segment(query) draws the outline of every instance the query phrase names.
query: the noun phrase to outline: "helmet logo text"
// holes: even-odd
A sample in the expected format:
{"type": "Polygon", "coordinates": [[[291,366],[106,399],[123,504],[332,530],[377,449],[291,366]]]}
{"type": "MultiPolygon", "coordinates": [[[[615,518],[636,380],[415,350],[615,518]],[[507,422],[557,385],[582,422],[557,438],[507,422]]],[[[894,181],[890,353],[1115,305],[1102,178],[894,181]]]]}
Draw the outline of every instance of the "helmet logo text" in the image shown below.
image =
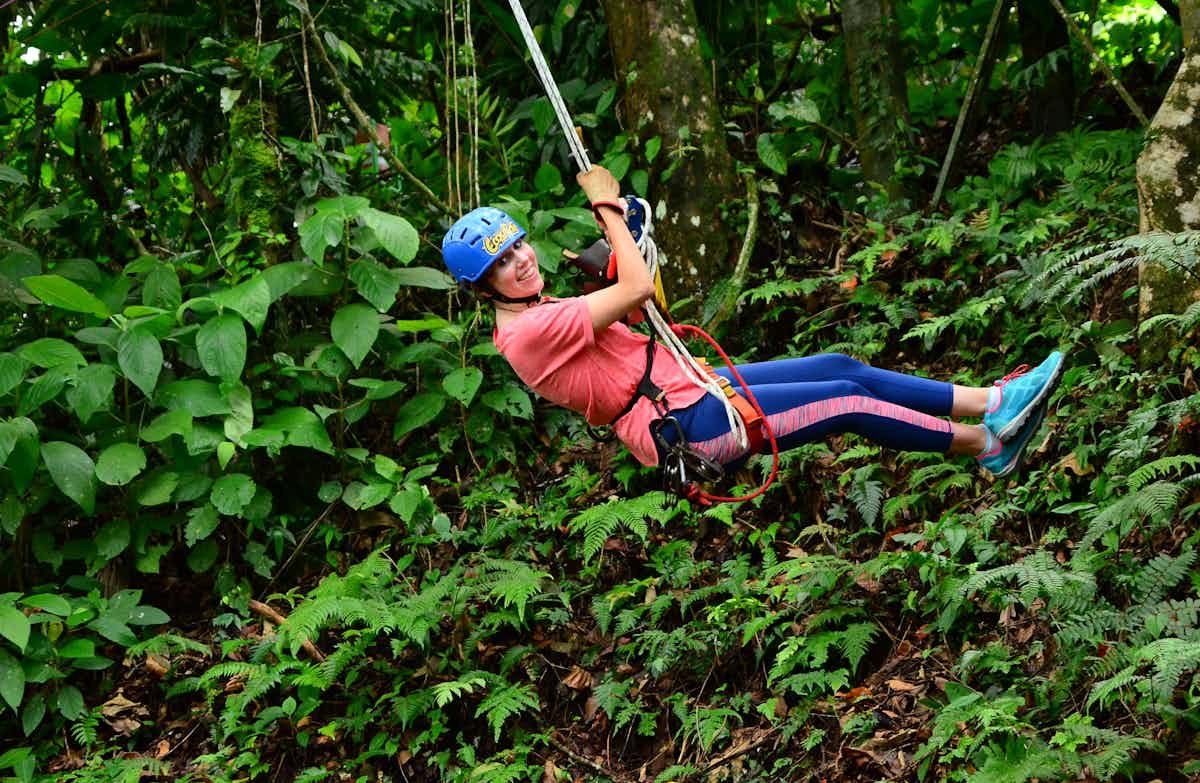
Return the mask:
{"type": "Polygon", "coordinates": [[[509,221],[503,221],[496,232],[485,238],[483,246],[486,252],[490,254],[496,253],[506,240],[520,232],[520,228],[513,222],[509,221]]]}

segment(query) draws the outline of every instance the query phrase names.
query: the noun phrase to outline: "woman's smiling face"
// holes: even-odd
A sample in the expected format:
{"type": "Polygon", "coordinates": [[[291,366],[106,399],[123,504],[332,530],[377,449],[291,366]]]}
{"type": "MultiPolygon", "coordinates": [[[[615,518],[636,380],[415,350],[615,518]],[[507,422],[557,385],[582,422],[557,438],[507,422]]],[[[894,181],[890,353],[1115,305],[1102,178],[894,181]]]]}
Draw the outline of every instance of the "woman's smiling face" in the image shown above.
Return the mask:
{"type": "Polygon", "coordinates": [[[520,238],[499,258],[494,262],[488,272],[487,281],[497,293],[510,298],[520,298],[540,294],[545,284],[540,275],[536,254],[532,246],[520,238]]]}

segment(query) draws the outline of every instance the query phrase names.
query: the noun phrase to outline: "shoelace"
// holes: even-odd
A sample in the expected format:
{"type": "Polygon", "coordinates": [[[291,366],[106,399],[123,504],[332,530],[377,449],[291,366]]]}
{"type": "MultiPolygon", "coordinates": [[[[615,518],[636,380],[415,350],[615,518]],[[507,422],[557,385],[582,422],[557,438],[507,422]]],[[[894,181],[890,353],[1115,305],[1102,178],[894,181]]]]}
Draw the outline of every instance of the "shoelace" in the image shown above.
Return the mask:
{"type": "Polygon", "coordinates": [[[1012,371],[1004,376],[1000,379],[994,382],[994,385],[999,386],[1003,386],[1012,380],[1029,372],[1031,368],[1028,364],[1021,364],[1012,371]]]}

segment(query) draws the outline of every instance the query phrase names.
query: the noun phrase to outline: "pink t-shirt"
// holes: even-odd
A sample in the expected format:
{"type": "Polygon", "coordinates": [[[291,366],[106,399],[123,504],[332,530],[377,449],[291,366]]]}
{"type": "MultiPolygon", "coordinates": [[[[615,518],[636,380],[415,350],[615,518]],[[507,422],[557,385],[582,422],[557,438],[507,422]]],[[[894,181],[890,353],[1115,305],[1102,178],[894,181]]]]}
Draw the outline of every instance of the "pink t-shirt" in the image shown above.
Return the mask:
{"type": "MultiPolygon", "coordinates": [[[[596,334],[584,297],[563,299],[546,299],[495,332],[494,342],[519,377],[540,396],[585,416],[591,425],[606,425],[628,403],[644,373],[647,337],[633,332],[619,321],[596,334]]],[[[659,416],[650,400],[641,397],[632,409],[615,424],[615,433],[643,465],[658,465],[658,456],[648,425],[659,416]]],[[[672,410],[696,403],[706,392],[688,379],[665,348],[658,345],[650,379],[666,393],[665,405],[672,410]]]]}

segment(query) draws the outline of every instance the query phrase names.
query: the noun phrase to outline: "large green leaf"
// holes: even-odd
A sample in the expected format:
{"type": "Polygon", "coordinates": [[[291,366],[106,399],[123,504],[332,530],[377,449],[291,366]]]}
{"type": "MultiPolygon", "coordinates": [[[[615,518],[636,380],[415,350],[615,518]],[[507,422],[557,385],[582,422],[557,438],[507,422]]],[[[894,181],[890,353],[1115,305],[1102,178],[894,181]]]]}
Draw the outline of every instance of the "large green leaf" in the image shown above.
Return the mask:
{"type": "Polygon", "coordinates": [[[474,367],[463,367],[452,372],[444,379],[442,384],[443,388],[449,395],[465,405],[469,405],[481,385],[483,378],[482,371],[474,367]]]}
{"type": "Polygon", "coordinates": [[[33,379],[21,397],[17,410],[20,415],[27,415],[35,411],[46,403],[56,398],[65,387],[68,381],[73,374],[73,368],[67,365],[50,367],[45,373],[33,379]]]}
{"type": "Polygon", "coordinates": [[[413,333],[444,328],[451,325],[448,321],[440,317],[433,316],[421,319],[399,320],[383,325],[384,330],[399,334],[413,333]]]}
{"type": "Polygon", "coordinates": [[[757,143],[757,152],[761,161],[774,171],[782,175],[787,173],[788,164],[786,156],[776,145],[777,134],[765,133],[758,136],[757,143]]]}
{"type": "Polygon", "coordinates": [[[379,314],[373,308],[360,304],[352,304],[340,308],[334,316],[331,325],[331,334],[334,342],[350,360],[355,367],[359,367],[373,345],[378,335],[380,324],[379,314]]]}
{"type": "Polygon", "coordinates": [[[27,365],[26,361],[16,354],[4,351],[0,356],[0,397],[17,387],[24,378],[27,365]]]}
{"type": "Polygon", "coordinates": [[[177,273],[172,265],[160,263],[154,266],[146,276],[142,288],[142,303],[148,306],[157,307],[172,311],[176,310],[182,302],[182,292],[177,273]]]}
{"type": "Polygon", "coordinates": [[[26,185],[27,179],[23,173],[11,167],[0,165],[0,182],[6,182],[11,184],[26,185]]]}
{"type": "Polygon", "coordinates": [[[156,396],[156,402],[171,410],[184,410],[197,417],[229,414],[232,410],[229,402],[216,383],[199,379],[185,379],[164,385],[156,396]]]}
{"type": "Polygon", "coordinates": [[[357,287],[359,294],[368,301],[380,312],[385,312],[394,304],[400,285],[394,271],[370,259],[361,259],[350,266],[348,276],[357,287]]]}
{"type": "Polygon", "coordinates": [[[174,492],[179,482],[179,475],[175,472],[160,468],[153,471],[140,481],[136,489],[135,498],[140,505],[147,506],[161,505],[171,501],[174,492]]]}
{"type": "Polygon", "coordinates": [[[397,414],[393,430],[393,438],[398,439],[407,433],[432,421],[444,409],[446,397],[439,393],[425,392],[415,396],[403,405],[397,414]]]}
{"type": "Polygon", "coordinates": [[[95,465],[90,456],[73,444],[60,441],[54,441],[41,444],[41,455],[55,485],[68,497],[79,505],[89,517],[94,512],[96,484],[95,465]]]}
{"type": "Polygon", "coordinates": [[[36,693],[27,700],[21,714],[21,720],[23,733],[27,737],[31,735],[41,723],[44,718],[46,710],[45,699],[41,693],[36,693]]]}
{"type": "Polygon", "coordinates": [[[69,601],[61,596],[53,593],[40,593],[22,598],[20,602],[25,605],[62,617],[69,617],[71,613],[71,606],[69,601]]]}
{"type": "Polygon", "coordinates": [[[16,424],[12,422],[0,421],[0,467],[4,466],[9,456],[15,447],[18,440],[22,433],[16,424]]]}
{"type": "Polygon", "coordinates": [[[161,625],[170,622],[170,616],[162,610],[152,606],[140,605],[132,609],[128,615],[127,622],[132,625],[142,626],[161,625]]]}
{"type": "Polygon", "coordinates": [[[0,503],[0,529],[11,536],[15,534],[26,514],[26,509],[16,492],[8,492],[0,503]]]}
{"type": "Polygon", "coordinates": [[[114,486],[126,485],[145,469],[147,461],[144,451],[135,443],[115,443],[100,453],[96,465],[96,475],[103,483],[114,486]]]}
{"type": "Polygon", "coordinates": [[[207,373],[228,380],[235,380],[240,376],[245,364],[247,349],[247,341],[245,329],[241,318],[231,313],[223,313],[207,321],[198,331],[196,337],[196,345],[201,364],[207,373]]]}
{"type": "Polygon", "coordinates": [[[40,454],[38,429],[32,420],[24,417],[12,418],[6,425],[0,425],[0,437],[6,428],[13,437],[13,444],[4,465],[10,472],[14,486],[21,492],[28,488],[39,463],[40,454]]]}
{"type": "MultiPolygon", "coordinates": [[[[86,712],[86,705],[81,692],[78,688],[72,685],[63,685],[58,692],[57,708],[60,714],[69,721],[81,719],[86,712]]],[[[136,643],[136,637],[132,643],[136,643]]]]}
{"type": "Polygon", "coordinates": [[[453,288],[457,285],[448,274],[441,270],[428,267],[410,267],[393,270],[395,277],[400,285],[433,289],[438,290],[448,290],[453,288]]]}
{"type": "Polygon", "coordinates": [[[0,650],[0,696],[14,711],[18,709],[23,699],[26,680],[24,670],[20,662],[7,652],[0,650]]]}
{"type": "Polygon", "coordinates": [[[193,430],[193,417],[191,412],[182,408],[161,414],[140,430],[139,435],[140,439],[154,444],[172,435],[180,435],[186,438],[193,430]]]}
{"type": "Polygon", "coordinates": [[[305,262],[296,261],[276,264],[271,265],[261,272],[261,277],[267,284],[270,295],[270,301],[274,302],[308,279],[313,270],[313,266],[305,262]]]}
{"type": "Polygon", "coordinates": [[[113,642],[126,647],[136,644],[137,640],[131,629],[126,623],[125,619],[114,613],[107,613],[87,624],[88,628],[113,642]]]}
{"type": "Polygon", "coordinates": [[[125,375],[132,382],[148,397],[152,396],[163,365],[163,352],[158,339],[144,326],[136,326],[122,333],[118,341],[118,364],[125,375]]]}
{"type": "Polygon", "coordinates": [[[188,512],[188,520],[184,532],[186,545],[193,548],[197,543],[206,539],[216,530],[220,523],[220,518],[216,509],[208,504],[197,507],[188,512]]]}
{"type": "Polygon", "coordinates": [[[0,635],[12,642],[18,649],[24,652],[29,640],[31,629],[31,624],[29,618],[12,604],[2,604],[0,608],[0,635]]]}
{"type": "Polygon", "coordinates": [[[114,519],[102,526],[97,532],[94,539],[98,557],[100,561],[107,561],[119,556],[130,544],[130,525],[127,519],[114,519]]]}
{"type": "Polygon", "coordinates": [[[95,412],[111,407],[116,376],[115,371],[108,364],[89,364],[76,374],[73,385],[66,391],[66,399],[81,422],[87,422],[95,412]]]}
{"type": "Polygon", "coordinates": [[[219,306],[230,309],[239,314],[258,332],[263,328],[272,299],[271,288],[260,273],[247,281],[231,289],[215,293],[210,297],[219,306]]]}
{"type": "Polygon", "coordinates": [[[68,365],[78,367],[84,366],[88,363],[79,350],[69,343],[59,338],[41,338],[20,346],[18,350],[19,355],[25,360],[39,367],[46,368],[68,365]]]}
{"type": "Polygon", "coordinates": [[[522,389],[512,386],[507,386],[501,389],[492,390],[483,395],[482,402],[488,407],[496,411],[520,418],[531,419],[533,415],[532,402],[528,394],[522,389]]]}
{"type": "Polygon", "coordinates": [[[307,256],[319,264],[323,263],[325,251],[328,247],[340,244],[344,231],[345,219],[341,214],[331,213],[318,209],[300,225],[298,231],[301,247],[307,256]]]}
{"type": "Polygon", "coordinates": [[[256,488],[255,482],[248,476],[244,474],[229,474],[220,478],[214,483],[210,496],[210,501],[217,511],[226,515],[238,515],[250,503],[254,496],[256,488]]]}
{"type": "Polygon", "coordinates": [[[798,90],[790,94],[787,99],[772,103],[768,108],[768,112],[771,117],[781,122],[791,120],[797,123],[816,123],[821,121],[820,112],[816,103],[809,98],[805,97],[803,92],[798,90]]]}
{"type": "Polygon", "coordinates": [[[110,314],[106,305],[96,297],[78,284],[58,275],[51,274],[27,277],[22,280],[26,288],[45,304],[70,311],[90,314],[102,318],[107,318],[110,314]]]}
{"type": "Polygon", "coordinates": [[[415,257],[419,246],[419,238],[417,232],[409,222],[403,218],[368,207],[360,213],[364,222],[374,234],[382,247],[401,263],[406,264],[415,257]]]}
{"type": "Polygon", "coordinates": [[[329,454],[333,452],[332,443],[319,417],[311,410],[301,407],[291,407],[281,409],[265,419],[261,429],[255,432],[276,431],[285,433],[285,445],[311,448],[329,454]]]}

